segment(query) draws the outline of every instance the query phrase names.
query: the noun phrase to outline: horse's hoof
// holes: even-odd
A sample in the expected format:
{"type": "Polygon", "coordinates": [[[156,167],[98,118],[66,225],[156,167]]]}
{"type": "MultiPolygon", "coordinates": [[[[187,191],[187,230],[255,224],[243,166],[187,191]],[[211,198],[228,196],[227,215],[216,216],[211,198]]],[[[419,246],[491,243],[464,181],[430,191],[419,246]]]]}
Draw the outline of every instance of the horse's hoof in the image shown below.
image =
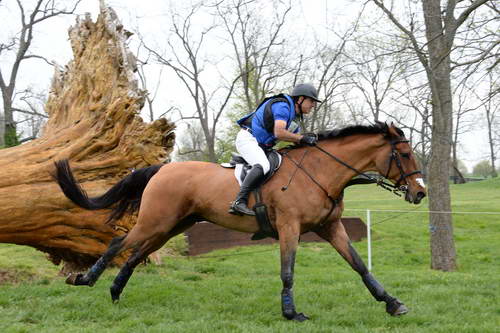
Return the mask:
{"type": "Polygon", "coordinates": [[[386,312],[390,314],[392,316],[398,316],[403,315],[409,312],[408,308],[401,302],[399,300],[395,299],[395,300],[389,303],[387,303],[386,308],[386,312]]]}
{"type": "Polygon", "coordinates": [[[296,313],[296,315],[291,319],[301,322],[311,319],[308,316],[302,313],[296,313]]]}
{"type": "Polygon", "coordinates": [[[82,283],[82,279],[83,275],[81,274],[70,273],[67,278],[65,282],[66,284],[78,286],[76,285],[84,285],[84,283],[82,283]]]}
{"type": "Polygon", "coordinates": [[[283,315],[286,319],[291,320],[302,322],[311,318],[302,313],[298,313],[294,311],[293,313],[283,313],[283,315]]]}
{"type": "Polygon", "coordinates": [[[121,291],[116,289],[112,287],[110,289],[111,299],[112,297],[112,302],[113,304],[117,304],[119,302],[120,298],[121,291]]]}

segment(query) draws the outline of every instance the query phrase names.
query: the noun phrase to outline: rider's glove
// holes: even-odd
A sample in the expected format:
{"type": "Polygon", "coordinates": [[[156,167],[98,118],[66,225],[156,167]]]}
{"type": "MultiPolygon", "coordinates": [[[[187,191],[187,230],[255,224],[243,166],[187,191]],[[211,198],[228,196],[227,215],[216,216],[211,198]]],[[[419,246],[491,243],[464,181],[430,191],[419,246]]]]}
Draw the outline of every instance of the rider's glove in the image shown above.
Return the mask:
{"type": "Polygon", "coordinates": [[[299,142],[300,144],[304,144],[312,146],[316,145],[316,144],[318,140],[316,135],[312,133],[307,133],[303,135],[299,142]]]}

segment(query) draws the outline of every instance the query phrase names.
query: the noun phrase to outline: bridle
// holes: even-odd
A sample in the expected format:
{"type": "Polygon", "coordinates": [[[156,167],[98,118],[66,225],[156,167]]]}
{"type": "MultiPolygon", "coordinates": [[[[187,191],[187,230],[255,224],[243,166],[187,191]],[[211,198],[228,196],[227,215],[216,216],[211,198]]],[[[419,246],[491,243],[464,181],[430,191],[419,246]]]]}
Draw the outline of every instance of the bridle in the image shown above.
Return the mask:
{"type": "Polygon", "coordinates": [[[384,177],[387,179],[391,170],[392,162],[394,160],[398,168],[400,173],[400,177],[394,186],[394,187],[399,188],[402,186],[406,187],[404,190],[405,191],[407,190],[407,185],[400,185],[402,181],[406,180],[406,178],[415,174],[421,174],[421,170],[416,170],[409,173],[405,173],[402,166],[400,155],[396,149],[396,145],[400,143],[409,143],[409,140],[404,139],[402,140],[395,140],[390,142],[391,146],[391,154],[389,160],[388,169],[384,177]]]}
{"type": "MultiPolygon", "coordinates": [[[[408,190],[408,185],[402,185],[401,183],[414,174],[421,174],[421,170],[417,170],[407,173],[406,174],[402,166],[400,155],[396,147],[397,144],[402,143],[409,143],[409,140],[403,139],[390,141],[391,147],[391,152],[389,158],[389,163],[387,172],[385,174],[384,178],[376,178],[358,170],[324,149],[317,145],[313,146],[340,164],[355,172],[359,176],[365,177],[358,183],[375,183],[382,188],[391,192],[401,197],[400,191],[404,193],[408,190]],[[383,179],[388,179],[390,173],[393,159],[400,173],[398,181],[394,184],[387,182],[383,179]]],[[[308,151],[307,149],[299,163],[294,160],[285,152],[283,155],[289,158],[296,166],[304,171],[308,177],[326,193],[329,198],[328,191],[321,186],[301,165],[308,151]]],[[[282,191],[285,191],[290,183],[295,173],[293,173],[287,185],[282,188],[282,191]]]]}
{"type": "MultiPolygon", "coordinates": [[[[387,180],[391,169],[392,161],[395,161],[400,173],[400,176],[396,184],[388,183],[382,178],[376,178],[358,170],[317,145],[313,146],[342,165],[353,171],[358,175],[364,177],[364,179],[351,179],[347,184],[362,184],[375,183],[382,188],[391,192],[398,196],[402,196],[401,192],[406,193],[408,189],[408,185],[401,185],[401,182],[410,176],[422,172],[418,170],[409,173],[405,173],[403,169],[399,154],[395,146],[400,143],[409,143],[409,140],[402,139],[391,141],[391,153],[389,159],[389,166],[384,178],[387,180]]],[[[286,191],[291,183],[296,173],[299,168],[323,191],[332,204],[330,210],[321,221],[318,226],[322,226],[327,221],[334,209],[342,199],[343,195],[343,191],[338,198],[331,197],[327,189],[322,186],[306,169],[302,167],[302,163],[310,150],[306,149],[299,162],[296,161],[288,155],[288,151],[286,151],[282,154],[290,159],[295,164],[297,168],[290,178],[287,184],[281,188],[282,191],[286,191]]]]}

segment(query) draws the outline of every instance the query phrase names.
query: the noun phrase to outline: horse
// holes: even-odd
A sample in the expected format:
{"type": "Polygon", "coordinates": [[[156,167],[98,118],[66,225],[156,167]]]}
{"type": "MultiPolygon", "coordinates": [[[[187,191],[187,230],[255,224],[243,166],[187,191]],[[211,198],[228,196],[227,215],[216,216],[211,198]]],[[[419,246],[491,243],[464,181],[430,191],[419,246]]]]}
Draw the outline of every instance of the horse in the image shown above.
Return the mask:
{"type": "MultiPolygon", "coordinates": [[[[402,130],[391,124],[378,122],[370,125],[355,125],[336,130],[320,132],[315,146],[292,146],[279,151],[283,157],[282,165],[271,179],[262,185],[262,198],[268,209],[269,218],[279,238],[282,283],[281,300],[282,315],[289,320],[304,321],[310,317],[297,311],[293,295],[294,268],[295,258],[301,234],[312,231],[331,244],[357,273],[376,301],[385,302],[386,312],[393,316],[405,314],[408,310],[404,303],[389,294],[368,270],[352,245],[341,221],[344,189],[355,176],[371,177],[366,172],[373,171],[384,177],[389,183],[379,177],[378,184],[404,193],[404,200],[417,205],[426,195],[426,189],[412,149],[402,130]]],[[[70,274],[65,281],[69,284],[93,286],[113,258],[124,250],[133,249],[132,253],[120,270],[110,288],[112,301],[117,302],[136,266],[161,247],[171,238],[185,231],[197,222],[208,221],[223,227],[247,233],[259,232],[259,224],[254,216],[236,216],[228,213],[229,203],[238,191],[239,186],[231,169],[226,169],[215,163],[197,161],[175,162],[163,165],[156,165],[136,170],[117,183],[101,196],[90,198],[74,178],[67,160],[56,161],[53,176],[66,196],[80,207],[92,210],[113,208],[108,222],[119,219],[125,214],[139,210],[137,222],[125,236],[114,238],[106,251],[86,273],[70,274]]],[[[250,208],[256,200],[250,197],[250,208]]]]}

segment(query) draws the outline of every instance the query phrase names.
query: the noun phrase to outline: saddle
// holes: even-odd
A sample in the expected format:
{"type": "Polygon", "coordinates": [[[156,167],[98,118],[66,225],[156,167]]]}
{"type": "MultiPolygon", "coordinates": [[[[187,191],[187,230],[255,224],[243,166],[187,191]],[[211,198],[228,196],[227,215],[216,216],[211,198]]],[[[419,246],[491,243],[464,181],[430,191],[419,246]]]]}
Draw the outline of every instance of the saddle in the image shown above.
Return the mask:
{"type": "MultiPolygon", "coordinates": [[[[256,203],[253,209],[255,211],[260,230],[252,236],[251,240],[259,240],[267,237],[271,237],[278,240],[278,232],[272,227],[267,210],[267,206],[262,201],[262,194],[261,187],[274,175],[281,165],[282,157],[276,150],[270,150],[265,152],[270,163],[270,169],[263,181],[253,192],[255,196],[256,203]]],[[[236,153],[232,153],[232,157],[230,161],[226,163],[222,163],[221,166],[225,168],[234,168],[235,170],[234,174],[241,187],[241,185],[247,173],[252,167],[242,156],[236,153]]]]}
{"type": "MultiPolygon", "coordinates": [[[[239,184],[241,185],[247,173],[252,167],[242,156],[234,152],[231,155],[231,160],[226,163],[221,163],[221,166],[225,168],[235,168],[235,176],[239,184]]],[[[265,183],[274,175],[281,165],[282,157],[276,150],[270,150],[266,151],[266,155],[270,163],[270,169],[261,185],[265,183]]]]}

